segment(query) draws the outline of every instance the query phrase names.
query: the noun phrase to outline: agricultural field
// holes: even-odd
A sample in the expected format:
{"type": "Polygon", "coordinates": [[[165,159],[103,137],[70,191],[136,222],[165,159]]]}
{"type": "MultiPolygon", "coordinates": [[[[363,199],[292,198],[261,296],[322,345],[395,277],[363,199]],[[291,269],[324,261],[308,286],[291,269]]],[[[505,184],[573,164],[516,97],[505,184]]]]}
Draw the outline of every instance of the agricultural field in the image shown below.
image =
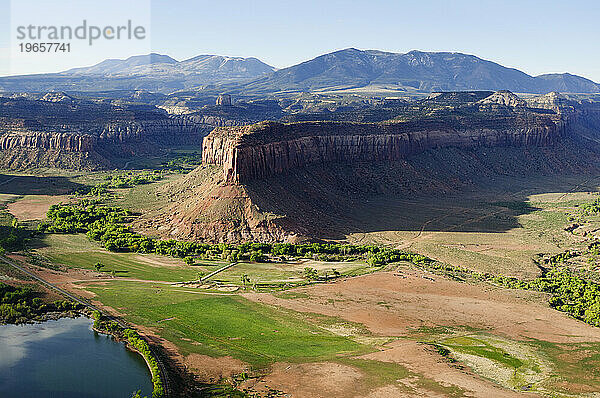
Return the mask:
{"type": "MultiPolygon", "coordinates": [[[[193,281],[229,263],[225,261],[213,260],[196,260],[193,266],[186,264],[182,259],[152,254],[126,253],[109,252],[83,234],[47,235],[39,242],[39,247],[32,250],[34,257],[56,266],[62,266],[73,269],[94,270],[97,263],[105,265],[101,269],[102,275],[119,277],[152,281],[177,282],[193,281]]],[[[294,262],[276,262],[256,263],[238,262],[236,266],[223,271],[210,280],[223,284],[238,286],[242,285],[242,276],[246,276],[249,280],[248,284],[272,284],[277,285],[306,283],[305,267],[310,267],[321,273],[329,272],[333,276],[334,269],[342,275],[364,274],[376,270],[363,262],[330,262],[302,259],[294,262]]]]}

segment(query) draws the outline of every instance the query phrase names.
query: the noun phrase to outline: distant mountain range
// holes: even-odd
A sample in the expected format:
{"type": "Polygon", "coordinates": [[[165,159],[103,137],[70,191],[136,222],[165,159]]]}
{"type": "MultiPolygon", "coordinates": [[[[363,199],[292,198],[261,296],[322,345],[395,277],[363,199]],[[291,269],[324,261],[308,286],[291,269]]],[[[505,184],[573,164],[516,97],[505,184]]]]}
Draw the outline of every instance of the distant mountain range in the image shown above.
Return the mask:
{"type": "Polygon", "coordinates": [[[62,73],[6,77],[0,79],[0,91],[82,91],[135,90],[142,89],[167,93],[184,90],[199,94],[229,93],[247,96],[283,95],[287,93],[336,91],[343,92],[353,91],[364,92],[383,91],[420,92],[475,90],[507,90],[523,93],[544,93],[552,91],[579,93],[600,93],[600,85],[586,78],[566,73],[531,76],[521,71],[470,55],[460,53],[411,51],[405,54],[351,48],[326,54],[296,65],[278,70],[255,58],[244,58],[213,55],[202,55],[183,61],[178,61],[166,55],[154,54],[131,57],[125,60],[110,59],[90,67],[71,69],[62,73]]]}
{"type": "Polygon", "coordinates": [[[152,53],[148,55],[134,56],[124,60],[110,59],[90,67],[76,68],[60,73],[61,75],[76,76],[129,77],[133,76],[144,77],[169,77],[173,76],[192,77],[199,82],[210,83],[232,80],[252,79],[270,72],[275,69],[255,58],[230,57],[215,55],[201,55],[182,61],[177,61],[169,56],[152,53]]]}
{"type": "Polygon", "coordinates": [[[419,91],[506,90],[524,93],[545,93],[551,91],[586,93],[600,93],[600,85],[588,79],[570,74],[550,74],[533,77],[516,69],[508,68],[493,62],[484,60],[475,56],[458,53],[413,51],[403,54],[369,50],[363,51],[351,48],[323,55],[302,63],[276,71],[256,80],[243,85],[240,91],[248,93],[266,93],[292,91],[314,91],[350,89],[383,88],[412,91],[419,91]]]}
{"type": "Polygon", "coordinates": [[[147,55],[133,56],[124,60],[116,59],[108,59],[90,67],[80,67],[57,73],[4,77],[0,79],[0,91],[23,91],[27,92],[60,91],[145,90],[169,93],[174,91],[208,85],[248,81],[273,71],[276,69],[255,58],[246,58],[215,55],[201,55],[182,61],[178,61],[166,55],[152,53],[147,55]]]}

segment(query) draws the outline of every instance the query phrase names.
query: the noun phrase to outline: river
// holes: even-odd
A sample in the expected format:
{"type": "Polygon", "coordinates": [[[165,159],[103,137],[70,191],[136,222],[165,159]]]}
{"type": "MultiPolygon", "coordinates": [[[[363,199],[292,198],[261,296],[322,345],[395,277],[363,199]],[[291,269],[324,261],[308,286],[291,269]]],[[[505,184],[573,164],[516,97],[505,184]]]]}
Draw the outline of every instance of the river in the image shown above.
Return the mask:
{"type": "Polygon", "coordinates": [[[91,328],[92,323],[89,319],[83,317],[75,319],[66,318],[34,324],[0,326],[0,397],[5,398],[59,398],[109,398],[130,397],[132,393],[138,389],[142,391],[142,396],[151,396],[152,388],[150,373],[143,358],[138,354],[127,350],[124,344],[114,341],[111,337],[94,332],[91,328]]]}

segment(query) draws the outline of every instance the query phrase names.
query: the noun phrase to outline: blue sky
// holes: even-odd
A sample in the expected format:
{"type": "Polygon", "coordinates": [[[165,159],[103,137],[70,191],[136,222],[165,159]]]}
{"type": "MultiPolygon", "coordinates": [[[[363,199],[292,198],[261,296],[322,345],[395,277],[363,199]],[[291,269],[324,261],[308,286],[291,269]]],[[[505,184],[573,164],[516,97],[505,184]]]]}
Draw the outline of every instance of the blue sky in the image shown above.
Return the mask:
{"type": "MultiPolygon", "coordinates": [[[[150,50],[180,59],[206,53],[241,56],[254,56],[276,67],[285,67],[337,49],[351,47],[403,52],[415,49],[427,51],[456,51],[470,53],[534,75],[551,72],[572,72],[600,82],[600,53],[596,45],[600,35],[600,2],[590,0],[552,1],[505,0],[501,1],[444,1],[430,0],[408,1],[380,0],[362,1],[314,0],[290,1],[247,0],[241,1],[142,0],[139,7],[150,8],[150,50]]],[[[109,57],[122,57],[136,53],[137,48],[119,50],[110,55],[110,47],[46,61],[19,64],[17,72],[27,73],[56,71],[70,67],[90,65],[109,57]]],[[[6,50],[15,46],[10,39],[10,0],[0,0],[0,51],[4,48],[4,58],[0,55],[0,63],[7,58],[6,50]]],[[[124,14],[119,6],[107,7],[105,1],[79,0],[90,16],[105,13],[124,14]]],[[[53,1],[57,11],[45,10],[43,16],[50,21],[60,13],[66,13],[60,6],[67,1],[53,1]]],[[[35,4],[38,0],[17,0],[21,3],[35,4]]],[[[125,12],[135,17],[135,6],[125,12]]]]}

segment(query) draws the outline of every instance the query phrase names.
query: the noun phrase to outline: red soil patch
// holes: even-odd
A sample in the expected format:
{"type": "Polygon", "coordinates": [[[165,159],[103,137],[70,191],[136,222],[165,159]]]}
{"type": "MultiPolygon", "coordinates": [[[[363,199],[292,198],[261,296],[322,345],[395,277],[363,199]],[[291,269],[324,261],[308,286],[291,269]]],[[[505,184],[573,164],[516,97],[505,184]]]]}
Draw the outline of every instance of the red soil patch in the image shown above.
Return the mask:
{"type": "Polygon", "coordinates": [[[235,375],[249,370],[249,366],[245,363],[239,360],[229,356],[214,358],[209,356],[198,354],[189,354],[184,361],[185,365],[192,370],[199,380],[203,382],[214,383],[224,378],[230,378],[235,375]]]}
{"type": "Polygon", "coordinates": [[[363,376],[360,371],[350,366],[336,363],[324,362],[326,363],[308,363],[300,364],[278,363],[273,366],[270,374],[263,378],[253,386],[254,391],[261,392],[267,391],[269,387],[287,392],[289,397],[315,398],[328,397],[351,397],[355,395],[356,389],[360,387],[363,376]]]}
{"type": "Polygon", "coordinates": [[[482,284],[473,285],[454,281],[418,271],[409,271],[402,274],[383,272],[352,278],[335,283],[297,289],[293,291],[308,293],[309,299],[285,299],[262,293],[243,294],[246,298],[262,303],[275,305],[303,312],[313,312],[342,318],[346,320],[363,324],[376,334],[386,336],[405,336],[421,326],[469,326],[516,339],[532,338],[553,342],[571,342],[600,341],[600,329],[575,320],[547,306],[544,296],[534,292],[501,289],[482,284]]]}

